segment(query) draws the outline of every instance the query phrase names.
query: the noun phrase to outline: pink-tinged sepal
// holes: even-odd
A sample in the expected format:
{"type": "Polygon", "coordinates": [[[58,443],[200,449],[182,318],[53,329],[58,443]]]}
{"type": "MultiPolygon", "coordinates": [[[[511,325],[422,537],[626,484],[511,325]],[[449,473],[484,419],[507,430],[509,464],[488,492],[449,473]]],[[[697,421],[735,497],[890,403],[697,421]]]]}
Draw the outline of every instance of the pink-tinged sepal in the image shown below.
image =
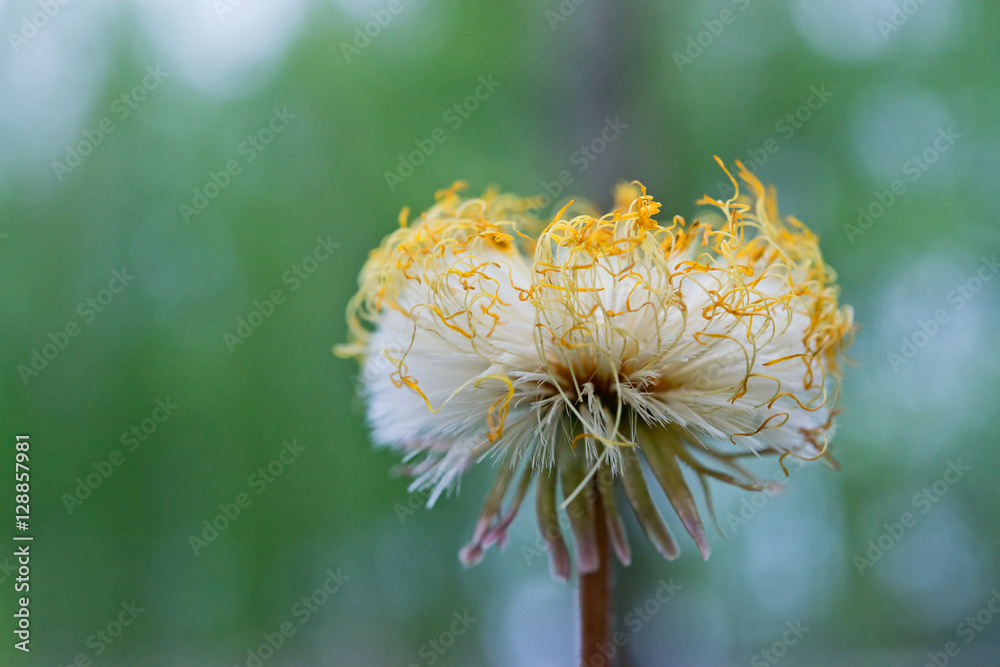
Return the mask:
{"type": "Polygon", "coordinates": [[[594,492],[589,484],[584,484],[586,470],[583,453],[575,451],[568,447],[561,447],[557,453],[557,460],[564,499],[571,499],[565,507],[576,542],[577,550],[578,568],[581,573],[592,573],[600,567],[600,557],[593,518],[594,514],[594,492]]]}
{"type": "Polygon", "coordinates": [[[489,529],[482,542],[484,548],[488,548],[495,543],[502,549],[506,543],[507,535],[507,530],[517,515],[533,476],[532,466],[525,466],[518,485],[506,511],[496,524],[489,529]]]}
{"type": "Polygon", "coordinates": [[[674,451],[683,445],[674,442],[673,435],[661,430],[646,429],[643,452],[660,485],[684,526],[698,546],[703,558],[707,560],[710,554],[710,548],[704,527],[699,514],[695,499],[686,482],[674,451]]]}
{"type": "Polygon", "coordinates": [[[634,450],[626,449],[622,451],[623,465],[622,479],[625,492],[635,515],[647,538],[665,559],[672,561],[679,556],[679,549],[663,520],[648,491],[639,459],[634,450]]]}
{"type": "Polygon", "coordinates": [[[538,486],[536,492],[536,505],[538,525],[550,555],[551,572],[553,577],[564,582],[568,580],[571,567],[569,553],[562,535],[558,520],[559,516],[556,501],[556,490],[557,480],[554,471],[543,472],[539,475],[538,486]]]}
{"type": "Polygon", "coordinates": [[[477,564],[482,559],[484,550],[488,546],[485,542],[490,535],[490,530],[493,524],[493,519],[499,514],[502,502],[514,474],[514,469],[504,461],[501,465],[496,479],[486,499],[479,519],[474,530],[472,538],[468,544],[460,550],[459,557],[461,562],[467,567],[477,564]]]}
{"type": "Polygon", "coordinates": [[[621,517],[617,508],[617,503],[615,495],[615,481],[610,469],[603,467],[597,471],[597,483],[611,543],[620,562],[627,567],[631,562],[630,546],[621,517]]]}

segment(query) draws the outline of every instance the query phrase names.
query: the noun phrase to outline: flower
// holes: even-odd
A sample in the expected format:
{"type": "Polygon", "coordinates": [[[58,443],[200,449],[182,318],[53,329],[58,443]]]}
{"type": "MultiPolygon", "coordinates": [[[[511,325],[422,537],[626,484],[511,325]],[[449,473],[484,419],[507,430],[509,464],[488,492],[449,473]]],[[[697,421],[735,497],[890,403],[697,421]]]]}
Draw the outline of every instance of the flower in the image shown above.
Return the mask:
{"type": "Polygon", "coordinates": [[[630,549],[615,498],[619,484],[647,537],[666,558],[675,559],[679,550],[649,493],[643,460],[706,559],[710,552],[705,530],[682,468],[687,468],[700,478],[710,510],[709,478],[757,491],[767,488],[740,463],[744,457],[774,454],[811,460],[828,455],[840,372],[839,358],[853,330],[851,308],[839,306],[834,272],[824,264],[814,235],[796,219],[779,217],[775,194],[737,162],[753,197],[735,196],[728,201],[700,200],[721,210],[718,223],[655,220],[661,206],[637,183],[618,187],[616,209],[598,218],[584,213],[565,220],[566,207],[545,227],[525,214],[535,201],[489,191],[481,198],[461,199],[462,182],[438,193],[436,205],[411,224],[404,208],[398,228],[373,251],[360,273],[358,292],[347,307],[352,343],[337,349],[342,356],[356,356],[362,364],[362,389],[375,442],[403,451],[414,490],[429,490],[429,506],[445,491],[457,486],[465,469],[490,458],[497,475],[469,544],[459,554],[466,565],[479,561],[486,547],[502,541],[532,481],[537,479],[537,515],[557,578],[569,577],[569,558],[556,507],[558,486],[576,543],[579,571],[592,573],[599,564],[592,517],[603,514],[615,552],[624,564],[630,562],[630,549]]]}

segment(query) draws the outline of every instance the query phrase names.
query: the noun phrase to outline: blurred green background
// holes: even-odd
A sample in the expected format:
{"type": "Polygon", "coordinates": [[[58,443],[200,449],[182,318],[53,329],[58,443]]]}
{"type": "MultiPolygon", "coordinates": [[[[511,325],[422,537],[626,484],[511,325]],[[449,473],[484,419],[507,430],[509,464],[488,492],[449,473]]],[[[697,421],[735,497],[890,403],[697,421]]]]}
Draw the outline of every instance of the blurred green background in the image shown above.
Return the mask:
{"type": "Polygon", "coordinates": [[[3,536],[12,537],[14,435],[31,437],[31,654],[13,650],[13,541],[0,550],[4,665],[316,665],[572,665],[575,639],[573,589],[550,580],[530,510],[516,521],[506,550],[463,572],[455,554],[468,538],[493,474],[481,467],[466,475],[460,495],[409,513],[406,480],[391,473],[399,457],[371,449],[356,388],[357,367],[330,352],[346,336],[343,311],[367,252],[392,228],[403,205],[420,212],[453,180],[554,197],[546,216],[572,193],[606,206],[619,179],[641,179],[670,215],[697,216],[700,195],[725,195],[729,184],[711,157],[743,161],[779,191],[782,209],[811,225],[861,326],[844,386],[836,449],[842,472],[814,464],[793,472],[784,493],[773,498],[715,487],[718,519],[729,540],[713,534],[713,557],[704,563],[673,517],[684,555],[673,564],[660,560],[630,522],[636,562],[619,573],[618,609],[627,638],[620,665],[990,665],[1000,663],[999,593],[998,298],[1000,127],[1000,5],[969,0],[713,1],[682,8],[661,3],[590,0],[533,2],[231,0],[96,2],[0,2],[0,276],[3,536]],[[663,606],[649,603],[670,577],[681,589],[663,606]]]}

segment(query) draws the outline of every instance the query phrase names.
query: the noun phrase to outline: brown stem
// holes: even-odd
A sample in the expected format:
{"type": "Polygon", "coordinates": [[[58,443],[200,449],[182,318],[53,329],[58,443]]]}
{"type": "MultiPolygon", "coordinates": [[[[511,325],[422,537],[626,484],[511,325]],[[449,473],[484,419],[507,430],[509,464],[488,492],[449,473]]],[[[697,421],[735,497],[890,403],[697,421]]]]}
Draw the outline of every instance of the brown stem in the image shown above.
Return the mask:
{"type": "Polygon", "coordinates": [[[593,486],[588,490],[594,500],[592,507],[593,511],[594,531],[600,562],[598,569],[590,573],[579,573],[579,594],[581,641],[581,667],[614,666],[614,661],[607,654],[614,625],[612,571],[610,544],[605,515],[600,499],[595,477],[593,486]]]}

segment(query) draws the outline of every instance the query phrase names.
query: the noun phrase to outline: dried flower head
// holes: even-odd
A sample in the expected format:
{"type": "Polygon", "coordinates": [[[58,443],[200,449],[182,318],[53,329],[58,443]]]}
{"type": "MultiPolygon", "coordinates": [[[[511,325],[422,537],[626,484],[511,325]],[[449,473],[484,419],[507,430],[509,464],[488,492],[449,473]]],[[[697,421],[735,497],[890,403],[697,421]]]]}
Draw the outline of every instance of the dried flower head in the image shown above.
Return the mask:
{"type": "Polygon", "coordinates": [[[599,564],[591,519],[599,502],[618,558],[628,564],[630,553],[614,492],[619,483],[647,537],[667,559],[679,552],[648,490],[643,460],[706,559],[710,553],[704,527],[683,472],[685,466],[700,478],[710,508],[709,478],[757,491],[766,487],[739,462],[743,457],[769,454],[814,459],[828,454],[839,378],[838,357],[849,341],[852,325],[851,308],[839,306],[834,273],[823,262],[815,236],[796,219],[779,217],[775,194],[739,165],[753,198],[735,196],[727,201],[702,199],[722,212],[717,226],[675,217],[666,225],[655,220],[661,206],[638,184],[618,187],[616,209],[603,216],[580,215],[564,220],[565,208],[544,228],[524,214],[534,202],[493,192],[468,200],[457,195],[462,183],[438,193],[436,205],[411,224],[404,208],[399,227],[371,254],[360,275],[360,290],[347,308],[353,343],[337,349],[363,363],[362,389],[375,442],[404,451],[415,489],[429,489],[429,505],[474,463],[492,457],[497,477],[470,542],[460,553],[464,564],[476,563],[487,546],[502,541],[532,481],[537,479],[537,515],[558,578],[569,576],[569,558],[556,510],[558,486],[575,537],[579,571],[592,572],[599,564]]]}

